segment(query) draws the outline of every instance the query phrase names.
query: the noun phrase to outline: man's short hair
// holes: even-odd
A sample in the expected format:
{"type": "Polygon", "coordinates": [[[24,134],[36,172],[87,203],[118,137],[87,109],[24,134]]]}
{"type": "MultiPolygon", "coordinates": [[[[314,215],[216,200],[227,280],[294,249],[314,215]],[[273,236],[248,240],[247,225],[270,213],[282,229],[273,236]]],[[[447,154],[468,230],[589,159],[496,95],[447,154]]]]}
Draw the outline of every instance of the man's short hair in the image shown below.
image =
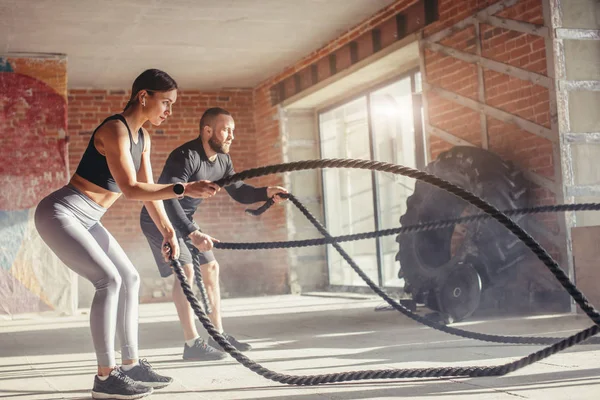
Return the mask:
{"type": "Polygon", "coordinates": [[[201,117],[199,125],[200,133],[202,133],[204,126],[211,126],[215,120],[218,115],[226,115],[231,116],[230,112],[222,108],[218,107],[214,107],[206,110],[201,117]]]}

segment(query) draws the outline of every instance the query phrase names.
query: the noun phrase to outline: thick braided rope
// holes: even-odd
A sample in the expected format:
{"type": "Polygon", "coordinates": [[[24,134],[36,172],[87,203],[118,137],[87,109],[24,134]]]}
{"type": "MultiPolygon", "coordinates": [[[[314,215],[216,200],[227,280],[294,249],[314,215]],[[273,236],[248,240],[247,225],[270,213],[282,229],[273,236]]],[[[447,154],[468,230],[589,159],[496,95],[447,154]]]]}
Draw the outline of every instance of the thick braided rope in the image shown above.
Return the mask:
{"type": "Polygon", "coordinates": [[[433,175],[406,167],[389,163],[366,160],[340,159],[323,159],[279,164],[247,170],[214,182],[221,186],[225,186],[234,182],[260,176],[278,173],[319,168],[349,168],[373,170],[401,175],[417,179],[436,186],[472,204],[502,224],[508,229],[533,251],[586,314],[596,325],[600,325],[600,313],[590,304],[588,300],[575,286],[564,272],[541,245],[532,237],[507,216],[487,202],[470,192],[433,175]]]}
{"type": "MultiPolygon", "coordinates": [[[[344,250],[337,243],[333,242],[332,244],[350,266],[365,282],[373,291],[381,297],[396,310],[417,322],[446,333],[466,338],[483,341],[510,344],[553,344],[564,338],[546,337],[506,336],[486,334],[468,331],[440,324],[414,313],[393,299],[368,277],[364,272],[344,250]]],[[[289,199],[317,229],[317,230],[327,238],[331,238],[331,236],[315,217],[290,193],[289,199]]],[[[586,340],[600,331],[600,327],[596,325],[584,330],[573,336],[575,343],[586,340]]],[[[594,338],[585,342],[588,344],[598,344],[600,341],[594,338]]]]}
{"type": "MultiPolygon", "coordinates": [[[[510,336],[482,334],[449,327],[421,317],[394,301],[386,300],[392,307],[414,320],[435,329],[458,336],[477,340],[500,343],[515,344],[552,344],[563,338],[549,337],[510,336]]],[[[471,222],[483,219],[492,218],[487,214],[479,214],[466,217],[403,227],[379,231],[335,237],[328,236],[322,239],[310,239],[310,243],[320,241],[328,244],[333,243],[339,243],[341,238],[348,240],[357,240],[369,237],[383,236],[389,232],[402,233],[436,229],[453,226],[457,223],[471,222]]],[[[569,211],[600,210],[600,203],[583,203],[581,204],[572,204],[554,205],[508,210],[504,213],[515,215],[534,213],[569,211]]],[[[249,249],[263,248],[263,245],[267,245],[271,248],[275,248],[277,244],[283,243],[288,247],[296,247],[287,245],[298,242],[291,241],[289,242],[242,243],[234,243],[236,248],[241,244],[249,249]]],[[[295,196],[293,202],[318,230],[320,224],[295,196]]],[[[596,334],[600,329],[597,324],[575,335],[578,341],[583,340],[596,334]]],[[[274,205],[274,201],[270,200],[256,210],[245,210],[250,214],[257,216],[265,212],[274,205]]],[[[583,344],[600,344],[600,338],[591,338],[583,344]]],[[[355,263],[353,267],[358,274],[365,276],[360,268],[355,263]]],[[[283,197],[289,198],[294,196],[286,193],[283,197]]],[[[230,244],[220,243],[225,244],[224,248],[228,248],[230,244]]]]}
{"type": "MultiPolygon", "coordinates": [[[[544,349],[511,363],[493,367],[459,367],[365,371],[306,376],[293,376],[276,373],[265,368],[249,359],[239,352],[224,339],[214,328],[204,313],[189,286],[178,261],[174,260],[173,265],[176,274],[181,282],[183,290],[196,314],[207,331],[220,346],[246,367],[267,378],[282,383],[301,385],[312,385],[331,382],[338,382],[351,380],[370,379],[455,376],[496,376],[508,373],[540,360],[571,346],[586,338],[585,331],[572,336],[544,349]]],[[[517,226],[516,229],[503,221],[502,216],[510,222],[508,218],[497,210],[477,197],[447,183],[450,190],[440,185],[445,182],[432,176],[426,176],[423,180],[454,193],[451,189],[458,189],[458,196],[468,201],[473,197],[483,204],[474,204],[492,216],[511,230],[515,229],[518,237],[522,240],[521,236],[525,235],[526,240],[528,235],[517,226]]],[[[228,178],[228,183],[252,177],[250,171],[257,176],[292,170],[307,169],[307,164],[316,162],[299,162],[301,163],[284,164],[273,167],[280,168],[297,168],[270,172],[268,167],[247,171],[228,178]]],[[[332,167],[336,162],[344,168],[351,164],[357,165],[374,164],[358,160],[319,160],[320,165],[311,167],[315,168],[332,167]]],[[[545,250],[532,239],[527,245],[534,250],[537,245],[541,252],[534,251],[554,274],[553,268],[545,263],[548,258],[552,262],[552,258],[548,255],[544,256],[545,250]]],[[[427,175],[413,170],[387,164],[391,167],[403,169],[407,176],[427,175]]],[[[364,279],[368,277],[358,268],[359,275],[364,279]]],[[[594,320],[589,314],[595,312],[592,306],[588,306],[592,311],[585,313],[594,320]]],[[[334,243],[335,248],[344,252],[338,244],[334,243]]],[[[345,254],[345,258],[355,265],[349,256],[345,254]]],[[[221,186],[226,185],[227,181],[221,181],[221,186]]],[[[555,274],[562,285],[561,277],[555,274]]],[[[580,293],[583,301],[588,301],[580,293]]],[[[324,235],[331,237],[325,230],[324,235]]],[[[373,284],[375,288],[380,289],[373,284]]]]}
{"type": "Polygon", "coordinates": [[[211,314],[212,310],[206,289],[203,279],[202,274],[200,267],[200,259],[199,261],[200,253],[197,248],[187,241],[185,243],[191,253],[193,261],[194,276],[204,307],[206,314],[211,314]]]}
{"type": "Polygon", "coordinates": [[[225,351],[245,367],[258,374],[270,380],[284,384],[297,385],[315,385],[329,383],[360,380],[412,378],[443,377],[463,377],[500,376],[524,367],[574,345],[580,340],[579,334],[566,339],[549,347],[510,363],[491,367],[448,367],[404,369],[369,370],[301,376],[284,374],[269,370],[245,356],[229,343],[214,327],[202,309],[190,286],[178,260],[173,260],[172,265],[176,275],[180,281],[183,291],[196,315],[209,334],[221,347],[225,351]]]}
{"type": "MultiPolygon", "coordinates": [[[[486,368],[478,372],[477,370],[471,371],[476,374],[480,372],[486,376],[508,373],[534,362],[538,361],[588,338],[598,332],[599,328],[596,324],[594,326],[563,340],[551,346],[522,359],[502,366],[486,368]]],[[[411,312],[394,301],[373,282],[358,266],[339,244],[333,242],[333,246],[360,277],[366,282],[368,286],[393,307],[413,319],[430,326],[427,320],[411,312]]],[[[290,196],[290,200],[297,206],[316,228],[326,237],[332,237],[325,229],[294,196],[290,196]]],[[[491,335],[476,334],[440,325],[441,330],[446,332],[456,334],[458,330],[462,336],[481,340],[492,339],[497,339],[491,335]]],[[[513,337],[507,339],[513,339],[518,340],[523,338],[513,337]]],[[[554,338],[534,338],[537,339],[547,339],[554,340],[554,338]]],[[[525,341],[530,338],[524,338],[525,341]]]]}
{"type": "MultiPolygon", "coordinates": [[[[236,250],[249,250],[306,247],[330,244],[335,242],[340,243],[350,241],[362,240],[386,236],[422,232],[453,227],[457,224],[461,224],[472,223],[488,219],[492,219],[491,215],[485,214],[477,214],[459,218],[428,222],[424,223],[368,232],[346,235],[335,236],[330,238],[320,238],[289,241],[255,242],[219,242],[215,243],[214,247],[219,249],[236,250]]],[[[501,211],[507,215],[517,215],[573,211],[571,212],[584,211],[595,211],[600,210],[600,203],[582,203],[578,204],[567,204],[540,206],[527,208],[504,210],[501,211]]],[[[267,202],[268,206],[259,213],[254,212],[255,210],[251,210],[253,215],[260,215],[270,207],[275,202],[267,202]]]]}
{"type": "MultiPolygon", "coordinates": [[[[491,335],[478,334],[454,328],[447,327],[425,319],[411,312],[401,305],[390,299],[385,299],[392,307],[413,319],[425,324],[433,328],[441,330],[448,333],[479,340],[506,343],[511,343],[546,344],[553,343],[559,338],[531,337],[514,337],[491,335]]],[[[319,163],[323,161],[325,165],[329,164],[329,166],[342,167],[359,164],[359,167],[370,168],[392,172],[387,168],[400,169],[399,173],[404,174],[402,170],[407,170],[419,174],[420,172],[403,167],[390,164],[368,161],[358,160],[316,160],[318,161],[292,163],[268,167],[264,167],[260,169],[245,171],[245,173],[252,173],[249,175],[254,175],[258,170],[262,170],[282,167],[291,168],[292,170],[303,169],[309,164],[319,163]],[[384,164],[383,168],[381,168],[381,164],[384,164]]],[[[578,339],[582,340],[595,334],[600,330],[596,325],[579,333],[578,339]]],[[[453,185],[459,192],[464,190],[440,179],[427,174],[423,174],[428,176],[421,180],[428,181],[427,178],[434,178],[431,183],[439,187],[438,183],[434,180],[440,181],[452,189],[453,185]]],[[[295,203],[313,224],[318,223],[302,205],[296,201],[295,203]]],[[[465,191],[467,195],[487,204],[477,197],[465,191]]],[[[550,206],[537,208],[542,212],[547,211],[550,206]]],[[[532,238],[534,249],[537,247],[544,251],[532,238]]],[[[353,267],[360,276],[361,272],[359,266],[353,267]]],[[[331,242],[331,236],[327,233],[326,238],[331,242]]],[[[585,208],[574,204],[574,206],[580,209],[585,208]]],[[[558,267],[548,254],[548,258],[558,267]]],[[[368,278],[363,272],[363,279],[368,278]]],[[[246,177],[242,176],[237,179],[245,179],[246,177]]],[[[567,208],[572,205],[566,205],[562,208],[567,208]]],[[[228,179],[232,180],[236,177],[233,176],[228,179]]],[[[441,188],[448,190],[445,186],[441,188]]],[[[373,284],[372,288],[374,287],[379,288],[373,284]]],[[[529,244],[528,247],[533,248],[529,244]]],[[[594,340],[590,342],[598,342],[594,340]]]]}

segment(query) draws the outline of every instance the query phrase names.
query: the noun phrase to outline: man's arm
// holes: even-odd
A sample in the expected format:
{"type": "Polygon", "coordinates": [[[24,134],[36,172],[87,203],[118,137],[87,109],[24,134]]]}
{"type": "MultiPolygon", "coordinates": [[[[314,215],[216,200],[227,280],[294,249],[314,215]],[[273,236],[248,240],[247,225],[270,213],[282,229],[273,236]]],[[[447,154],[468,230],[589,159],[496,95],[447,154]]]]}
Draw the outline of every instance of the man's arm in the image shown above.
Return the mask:
{"type": "MultiPolygon", "coordinates": [[[[159,183],[166,183],[170,184],[179,183],[188,183],[190,178],[196,171],[196,166],[191,154],[181,149],[177,149],[170,154],[165,164],[165,166],[159,179],[159,183]]],[[[191,233],[199,229],[186,215],[178,199],[170,199],[163,201],[168,216],[175,228],[183,237],[187,237],[191,233]]]]}
{"type": "MultiPolygon", "coordinates": [[[[163,201],[165,210],[171,222],[181,237],[189,237],[193,245],[201,251],[210,251],[213,247],[214,243],[219,241],[203,233],[199,229],[187,216],[178,199],[171,199],[167,201],[163,201]]],[[[170,154],[158,182],[172,183],[186,183],[195,175],[199,167],[198,160],[194,158],[193,154],[181,149],[177,149],[170,154]]],[[[199,181],[203,183],[209,181],[199,181]]]]}
{"type": "MultiPolygon", "coordinates": [[[[262,201],[266,201],[270,198],[267,193],[267,187],[262,187],[258,188],[251,185],[247,184],[242,181],[238,181],[225,187],[225,189],[232,198],[236,201],[243,204],[250,204],[262,201]]],[[[234,175],[235,173],[230,157],[228,157],[228,165],[224,177],[228,177],[234,175]]]]}
{"type": "Polygon", "coordinates": [[[238,202],[244,204],[250,204],[255,203],[260,201],[264,201],[268,200],[267,191],[267,187],[263,187],[257,188],[251,185],[243,183],[241,180],[230,185],[225,187],[225,189],[232,198],[238,202]]]}
{"type": "MultiPolygon", "coordinates": [[[[240,181],[238,181],[226,187],[225,188],[229,195],[235,200],[243,204],[250,204],[261,201],[266,201],[272,198],[277,203],[286,200],[277,194],[289,193],[285,188],[277,186],[262,187],[258,188],[240,181]]],[[[232,164],[230,162],[228,171],[225,176],[227,177],[235,174],[232,164]]]]}

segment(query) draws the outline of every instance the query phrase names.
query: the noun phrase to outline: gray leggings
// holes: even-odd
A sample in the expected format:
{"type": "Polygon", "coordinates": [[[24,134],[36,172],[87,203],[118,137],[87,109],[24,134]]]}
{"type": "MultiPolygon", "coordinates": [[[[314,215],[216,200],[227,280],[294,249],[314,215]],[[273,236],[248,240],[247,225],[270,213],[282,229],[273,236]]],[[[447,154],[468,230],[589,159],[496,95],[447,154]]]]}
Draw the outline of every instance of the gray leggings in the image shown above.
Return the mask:
{"type": "Polygon", "coordinates": [[[138,296],[140,283],[139,274],[118,243],[99,221],[106,211],[74,187],[68,185],[47,196],[38,205],[35,214],[35,223],[37,230],[44,241],[68,267],[91,282],[96,290],[91,306],[90,317],[90,327],[99,367],[111,367],[116,365],[114,348],[115,338],[115,330],[121,346],[121,358],[125,360],[138,358],[138,296]]]}

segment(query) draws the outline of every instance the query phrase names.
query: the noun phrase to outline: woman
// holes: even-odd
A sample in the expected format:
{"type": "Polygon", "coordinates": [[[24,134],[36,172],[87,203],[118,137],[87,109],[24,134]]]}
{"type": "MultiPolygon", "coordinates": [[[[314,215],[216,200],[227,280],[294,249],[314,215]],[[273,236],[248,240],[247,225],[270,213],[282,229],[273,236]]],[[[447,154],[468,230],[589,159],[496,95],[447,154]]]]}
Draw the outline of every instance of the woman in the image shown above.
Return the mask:
{"type": "Polygon", "coordinates": [[[161,200],[186,196],[204,198],[212,196],[219,190],[218,186],[208,181],[200,181],[174,185],[154,184],[150,160],[150,136],[142,126],[147,121],[157,127],[172,114],[172,106],[177,98],[177,83],[163,71],[152,69],[144,72],[134,81],[130,100],[122,113],[107,118],[94,132],[78,167],[69,184],[44,198],[37,207],[35,217],[36,228],[44,241],[67,266],[93,283],[96,290],[90,313],[90,326],[98,363],[98,372],[94,380],[92,397],[96,399],[114,398],[135,399],[149,395],[156,388],[164,387],[172,382],[171,378],[157,374],[146,360],[138,361],[138,307],[139,275],[121,247],[100,222],[101,217],[122,194],[128,199],[142,200],[163,237],[163,256],[168,259],[167,242],[172,250],[174,257],[178,257],[179,249],[175,231],[167,217],[161,200]],[[122,367],[116,365],[114,351],[115,334],[120,339],[122,367]]]}

